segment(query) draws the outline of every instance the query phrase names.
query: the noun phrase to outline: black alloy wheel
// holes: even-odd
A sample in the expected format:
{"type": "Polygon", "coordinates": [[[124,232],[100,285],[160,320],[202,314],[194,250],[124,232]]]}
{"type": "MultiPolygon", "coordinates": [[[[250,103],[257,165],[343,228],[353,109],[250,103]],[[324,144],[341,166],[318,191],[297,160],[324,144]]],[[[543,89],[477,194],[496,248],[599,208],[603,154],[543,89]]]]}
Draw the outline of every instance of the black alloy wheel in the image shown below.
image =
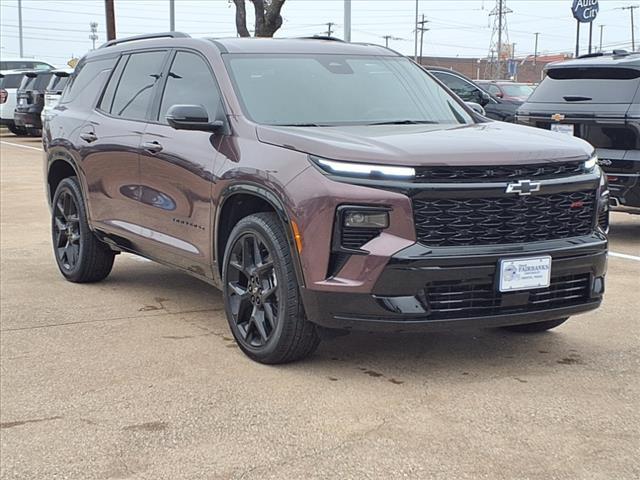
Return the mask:
{"type": "Polygon", "coordinates": [[[280,301],[280,291],[271,253],[262,238],[256,233],[246,233],[235,242],[231,250],[231,256],[228,263],[227,286],[229,294],[229,302],[232,316],[243,341],[250,347],[259,348],[266,345],[277,326],[280,301]]]}
{"type": "Polygon", "coordinates": [[[54,246],[59,264],[66,270],[73,271],[76,267],[80,257],[81,240],[80,227],[80,223],[77,204],[70,191],[65,189],[58,197],[54,207],[53,217],[54,221],[53,226],[54,246]]]}
{"type": "Polygon", "coordinates": [[[239,348],[250,358],[263,364],[279,364],[299,360],[313,353],[320,341],[315,325],[306,319],[294,266],[294,259],[285,228],[285,223],[273,212],[260,212],[242,218],[235,226],[226,241],[222,272],[223,296],[228,323],[239,348]]]}
{"type": "Polygon", "coordinates": [[[67,177],[58,184],[54,193],[51,206],[51,214],[52,240],[56,262],[61,273],[69,282],[84,283],[101,281],[109,275],[114,262],[115,253],[91,231],[87,219],[86,211],[82,193],[77,177],[67,177]]]}

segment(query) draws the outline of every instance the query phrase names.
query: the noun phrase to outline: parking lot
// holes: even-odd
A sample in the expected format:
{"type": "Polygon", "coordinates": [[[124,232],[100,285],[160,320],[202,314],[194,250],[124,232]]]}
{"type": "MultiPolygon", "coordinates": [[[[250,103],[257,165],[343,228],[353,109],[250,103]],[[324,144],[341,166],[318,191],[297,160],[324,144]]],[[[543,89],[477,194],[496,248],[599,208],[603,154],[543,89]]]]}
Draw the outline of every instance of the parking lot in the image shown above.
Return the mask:
{"type": "Polygon", "coordinates": [[[311,359],[295,364],[271,367],[252,362],[237,349],[226,323],[219,291],[186,275],[130,255],[119,255],[110,278],[98,285],[66,283],[58,272],[51,251],[48,214],[43,191],[40,138],[17,138],[3,130],[0,147],[1,179],[1,416],[2,477],[15,479],[168,478],[246,479],[321,478],[424,478],[633,479],[640,475],[640,218],[613,213],[607,291],[602,309],[579,317],[549,333],[523,336],[498,330],[414,335],[354,334],[323,343],[311,359]]]}

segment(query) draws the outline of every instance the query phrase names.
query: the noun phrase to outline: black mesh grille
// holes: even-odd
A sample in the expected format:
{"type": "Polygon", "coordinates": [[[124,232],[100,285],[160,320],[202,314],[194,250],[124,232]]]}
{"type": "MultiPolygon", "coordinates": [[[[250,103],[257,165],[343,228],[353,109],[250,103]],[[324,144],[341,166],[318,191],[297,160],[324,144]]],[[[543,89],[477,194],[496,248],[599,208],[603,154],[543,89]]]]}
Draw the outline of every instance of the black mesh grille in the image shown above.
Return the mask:
{"type": "Polygon", "coordinates": [[[547,179],[582,173],[584,169],[584,162],[565,162],[563,163],[551,163],[528,165],[483,166],[479,167],[474,166],[454,167],[420,167],[416,169],[415,182],[458,182],[493,181],[498,182],[524,178],[547,179]]]}
{"type": "Polygon", "coordinates": [[[580,191],[546,195],[519,196],[515,195],[491,198],[413,200],[414,219],[418,241],[428,246],[455,246],[507,244],[567,238],[590,234],[593,230],[596,202],[596,191],[580,191]]]}
{"type": "Polygon", "coordinates": [[[371,240],[380,234],[380,229],[355,228],[343,227],[342,232],[342,239],[341,243],[344,248],[354,249],[358,249],[371,240]]]}
{"type": "Polygon", "coordinates": [[[581,274],[552,278],[548,288],[525,291],[502,293],[497,291],[493,283],[489,283],[485,280],[477,283],[472,282],[448,281],[436,282],[425,286],[430,318],[437,319],[477,317],[514,313],[522,311],[544,310],[581,304],[589,298],[590,274],[581,274]]]}

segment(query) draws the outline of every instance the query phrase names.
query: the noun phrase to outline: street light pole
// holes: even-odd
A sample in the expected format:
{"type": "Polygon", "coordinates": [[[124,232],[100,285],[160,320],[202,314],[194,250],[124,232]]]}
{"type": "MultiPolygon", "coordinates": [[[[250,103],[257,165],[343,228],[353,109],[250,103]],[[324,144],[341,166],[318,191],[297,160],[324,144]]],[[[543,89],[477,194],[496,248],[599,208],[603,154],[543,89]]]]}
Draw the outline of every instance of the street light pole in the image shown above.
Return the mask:
{"type": "Polygon", "coordinates": [[[22,0],[18,0],[18,16],[19,38],[19,52],[21,59],[24,55],[23,44],[23,35],[22,14],[22,0]]]}
{"type": "Polygon", "coordinates": [[[344,0],[344,42],[351,42],[351,0],[344,0]]]}
{"type": "Polygon", "coordinates": [[[535,32],[534,34],[535,36],[535,40],[534,57],[534,66],[537,65],[538,47],[538,38],[540,34],[539,32],[535,32]]]}
{"type": "Polygon", "coordinates": [[[175,0],[169,0],[169,4],[170,10],[169,8],[170,18],[170,31],[175,31],[175,0]]]}
{"type": "Polygon", "coordinates": [[[599,26],[600,30],[599,48],[599,52],[602,52],[603,46],[603,29],[605,26],[606,25],[601,25],[599,26]]]}
{"type": "Polygon", "coordinates": [[[415,5],[415,16],[414,25],[415,29],[414,42],[414,61],[418,62],[418,18],[419,0],[416,0],[415,5]]]}

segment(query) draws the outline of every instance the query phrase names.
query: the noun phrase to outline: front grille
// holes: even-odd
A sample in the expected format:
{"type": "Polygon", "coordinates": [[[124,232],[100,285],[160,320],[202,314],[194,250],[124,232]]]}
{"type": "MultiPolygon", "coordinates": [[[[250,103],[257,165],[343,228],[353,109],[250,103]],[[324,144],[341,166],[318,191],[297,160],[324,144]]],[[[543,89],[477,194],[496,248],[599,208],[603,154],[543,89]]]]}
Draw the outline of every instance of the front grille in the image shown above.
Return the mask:
{"type": "Polygon", "coordinates": [[[552,278],[548,288],[534,290],[502,293],[497,291],[493,283],[488,283],[486,279],[475,282],[471,281],[440,281],[425,286],[426,298],[429,308],[429,318],[440,319],[480,317],[558,308],[582,304],[589,299],[590,287],[590,274],[581,274],[552,278]]]}
{"type": "Polygon", "coordinates": [[[567,238],[590,234],[594,228],[596,201],[596,191],[581,191],[555,194],[522,196],[517,195],[488,198],[444,199],[413,199],[414,222],[418,241],[429,246],[470,246],[520,243],[567,238]]]}
{"type": "Polygon", "coordinates": [[[350,249],[358,249],[371,240],[380,234],[380,230],[378,229],[343,227],[341,243],[342,247],[350,249]]]}
{"type": "Polygon", "coordinates": [[[562,163],[551,163],[527,165],[481,166],[443,167],[420,167],[416,168],[415,182],[485,182],[490,181],[501,182],[524,178],[548,179],[583,173],[584,169],[584,162],[564,162],[562,163]]]}

